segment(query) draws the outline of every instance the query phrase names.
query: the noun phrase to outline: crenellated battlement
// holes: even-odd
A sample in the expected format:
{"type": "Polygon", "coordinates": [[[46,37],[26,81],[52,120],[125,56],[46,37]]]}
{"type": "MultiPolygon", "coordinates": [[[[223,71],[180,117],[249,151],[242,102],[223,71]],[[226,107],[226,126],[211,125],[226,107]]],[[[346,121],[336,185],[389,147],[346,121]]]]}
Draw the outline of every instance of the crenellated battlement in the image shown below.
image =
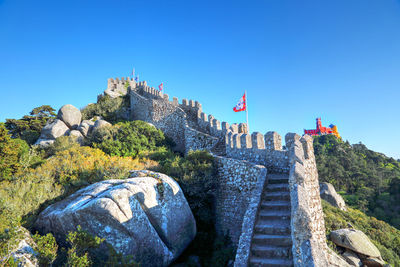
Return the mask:
{"type": "MultiPolygon", "coordinates": [[[[258,132],[254,132],[251,134],[234,132],[229,129],[225,137],[226,153],[229,157],[248,160],[257,164],[263,165],[276,172],[288,172],[288,149],[282,149],[281,136],[275,132],[268,132],[264,135],[258,132]]],[[[290,134],[287,134],[286,143],[286,148],[292,143],[290,134]]]]}
{"type": "MultiPolygon", "coordinates": [[[[264,135],[258,132],[248,133],[247,123],[236,123],[230,124],[224,121],[220,121],[211,114],[207,114],[203,112],[202,105],[197,101],[193,100],[183,99],[180,104],[177,97],[173,97],[171,102],[169,95],[164,94],[153,87],[148,86],[146,81],[142,81],[131,85],[129,90],[138,94],[148,100],[157,100],[157,102],[149,102],[147,109],[154,116],[158,118],[166,116],[160,111],[157,117],[154,112],[158,105],[164,110],[167,106],[169,111],[177,109],[181,110],[179,113],[186,122],[185,127],[189,127],[193,129],[186,134],[202,134],[203,138],[196,138],[204,143],[203,145],[199,144],[193,145],[196,149],[203,146],[210,150],[209,143],[219,147],[219,152],[236,159],[247,160],[271,168],[275,171],[288,172],[288,160],[287,150],[282,148],[282,138],[277,132],[267,132],[264,135]]],[[[108,80],[110,86],[120,85],[124,85],[128,82],[135,82],[129,78],[117,78],[108,80]]],[[[190,150],[192,145],[187,142],[183,145],[185,153],[190,150]]],[[[291,145],[291,137],[285,137],[286,147],[291,145]]],[[[141,120],[147,120],[153,123],[155,118],[147,118],[140,115],[141,120]]],[[[191,138],[192,142],[195,138],[191,138]]],[[[173,127],[170,124],[169,128],[173,127]]]]}

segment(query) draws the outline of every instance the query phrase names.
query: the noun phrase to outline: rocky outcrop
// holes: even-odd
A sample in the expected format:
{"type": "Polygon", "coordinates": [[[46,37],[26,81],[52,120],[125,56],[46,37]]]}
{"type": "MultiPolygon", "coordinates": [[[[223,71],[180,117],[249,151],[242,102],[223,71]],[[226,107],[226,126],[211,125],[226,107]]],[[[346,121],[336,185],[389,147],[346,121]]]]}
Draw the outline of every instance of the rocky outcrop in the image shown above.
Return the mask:
{"type": "Polygon", "coordinates": [[[321,183],[320,186],[320,195],[322,199],[326,200],[329,204],[342,210],[345,211],[347,210],[346,205],[343,199],[336,191],[332,184],[328,183],[321,183]]]}
{"type": "Polygon", "coordinates": [[[376,257],[380,257],[381,255],[379,251],[376,247],[363,232],[358,230],[352,229],[341,229],[332,231],[330,236],[332,241],[336,244],[341,247],[347,248],[357,253],[360,253],[367,256],[376,257]]]}
{"type": "MultiPolygon", "coordinates": [[[[38,253],[34,249],[36,245],[31,236],[28,230],[22,227],[17,230],[21,233],[21,239],[17,240],[16,244],[13,248],[9,248],[10,252],[6,258],[13,258],[15,262],[18,262],[18,267],[38,267],[39,265],[37,255],[38,257],[38,253]]],[[[0,266],[2,261],[4,259],[0,258],[0,266]]]]}
{"type": "Polygon", "coordinates": [[[55,139],[61,136],[69,136],[74,137],[77,142],[82,145],[85,143],[85,138],[89,136],[93,132],[96,130],[106,126],[111,126],[111,124],[106,121],[99,118],[94,118],[90,120],[85,120],[81,121],[82,116],[80,111],[75,107],[69,104],[62,107],[58,112],[58,118],[53,121],[49,122],[42,130],[41,134],[39,138],[35,144],[44,147],[49,146],[55,142],[55,139]]]}
{"type": "Polygon", "coordinates": [[[61,120],[71,129],[76,129],[79,125],[81,122],[82,116],[80,110],[73,106],[74,105],[67,104],[63,106],[62,106],[58,112],[57,117],[57,118],[61,120]]]}
{"type": "Polygon", "coordinates": [[[40,214],[36,223],[36,227],[44,232],[53,232],[58,239],[62,239],[70,231],[74,231],[79,224],[85,230],[100,237],[113,246],[116,251],[126,255],[133,255],[134,260],[145,266],[167,266],[178,257],[192,240],[196,233],[196,226],[193,215],[179,185],[171,178],[163,174],[147,171],[134,171],[131,178],[123,180],[110,180],[97,183],[80,190],[62,201],[50,206],[40,214]]]}
{"type": "Polygon", "coordinates": [[[42,129],[40,137],[37,142],[36,144],[42,143],[47,140],[54,140],[59,137],[65,135],[65,134],[69,129],[63,121],[58,119],[55,119],[55,120],[49,123],[42,129]]]}
{"type": "Polygon", "coordinates": [[[386,263],[383,260],[379,251],[376,247],[363,232],[358,230],[352,229],[340,229],[331,232],[330,237],[331,239],[337,246],[342,247],[347,249],[345,253],[342,255],[346,260],[354,266],[361,266],[359,260],[361,260],[362,264],[368,266],[382,266],[386,263]]]}

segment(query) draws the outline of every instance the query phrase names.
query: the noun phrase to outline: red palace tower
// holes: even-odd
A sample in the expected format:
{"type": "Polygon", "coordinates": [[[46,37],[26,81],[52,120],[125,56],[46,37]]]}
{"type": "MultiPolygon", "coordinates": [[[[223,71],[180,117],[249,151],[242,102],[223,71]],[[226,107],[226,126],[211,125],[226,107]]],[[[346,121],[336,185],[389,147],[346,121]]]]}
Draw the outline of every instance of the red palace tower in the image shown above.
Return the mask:
{"type": "Polygon", "coordinates": [[[304,134],[307,134],[313,136],[319,135],[323,135],[332,134],[339,138],[340,138],[340,136],[335,125],[330,125],[330,127],[323,127],[321,122],[321,118],[317,118],[316,121],[316,129],[310,130],[304,130],[304,134]]]}

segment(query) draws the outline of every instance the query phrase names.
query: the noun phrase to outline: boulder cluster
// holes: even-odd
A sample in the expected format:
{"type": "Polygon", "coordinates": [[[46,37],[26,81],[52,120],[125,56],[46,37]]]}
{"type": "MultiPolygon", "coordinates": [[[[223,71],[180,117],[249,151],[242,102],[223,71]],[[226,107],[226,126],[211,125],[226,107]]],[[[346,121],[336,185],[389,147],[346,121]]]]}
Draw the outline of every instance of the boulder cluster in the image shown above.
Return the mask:
{"type": "Polygon", "coordinates": [[[76,139],[77,143],[83,144],[85,139],[93,132],[102,127],[112,125],[106,121],[99,118],[93,118],[90,120],[82,120],[82,115],[79,109],[78,109],[72,105],[68,104],[63,106],[62,106],[58,112],[56,119],[48,122],[42,130],[39,138],[35,144],[44,147],[49,145],[55,142],[56,138],[63,136],[70,136],[76,139]]]}
{"type": "MultiPolygon", "coordinates": [[[[351,266],[384,266],[385,262],[383,260],[379,251],[376,247],[363,232],[355,229],[340,229],[331,232],[330,237],[331,241],[337,245],[341,251],[340,256],[351,266]]],[[[347,208],[344,200],[336,191],[333,185],[329,183],[320,183],[320,196],[331,205],[347,212],[347,208]]]]}
{"type": "Polygon", "coordinates": [[[342,248],[343,253],[340,255],[352,266],[384,266],[385,262],[382,258],[380,253],[378,249],[369,239],[363,232],[358,230],[352,229],[341,229],[330,232],[330,238],[338,247],[342,248]]]}

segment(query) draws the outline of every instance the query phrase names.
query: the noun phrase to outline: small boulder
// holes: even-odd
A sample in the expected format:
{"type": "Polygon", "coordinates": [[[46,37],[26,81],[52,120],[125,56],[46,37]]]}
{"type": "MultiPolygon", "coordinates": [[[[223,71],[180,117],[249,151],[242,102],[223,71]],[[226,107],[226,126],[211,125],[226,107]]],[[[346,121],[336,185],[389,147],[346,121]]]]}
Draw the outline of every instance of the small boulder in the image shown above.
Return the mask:
{"type": "Polygon", "coordinates": [[[381,258],[381,255],[379,251],[376,247],[363,232],[358,230],[352,229],[340,229],[331,232],[330,237],[333,242],[337,245],[341,247],[347,248],[357,253],[357,254],[361,254],[365,255],[369,257],[377,258],[381,258]]]}
{"type": "Polygon", "coordinates": [[[363,265],[361,259],[352,251],[347,249],[341,256],[350,264],[353,266],[355,266],[362,267],[363,265]]]}
{"type": "Polygon", "coordinates": [[[369,257],[362,259],[362,261],[363,265],[369,267],[381,267],[385,266],[385,260],[384,262],[382,258],[377,258],[369,257]]]}
{"type": "Polygon", "coordinates": [[[41,139],[39,138],[35,143],[35,145],[37,145],[43,148],[46,147],[47,147],[54,143],[56,141],[53,139],[41,139]]]}
{"type": "MultiPolygon", "coordinates": [[[[134,260],[145,266],[167,266],[180,255],[196,235],[196,225],[193,215],[182,191],[178,184],[171,178],[163,174],[147,171],[134,171],[129,179],[119,180],[109,180],[96,183],[80,190],[65,199],[46,208],[39,216],[35,224],[37,228],[45,232],[53,232],[56,238],[61,239],[70,231],[74,231],[79,224],[83,229],[94,235],[104,238],[106,242],[112,245],[116,251],[125,255],[132,255],[134,260]]],[[[108,253],[105,248],[104,253],[108,253]]]]}
{"type": "Polygon", "coordinates": [[[321,183],[320,186],[320,197],[325,200],[330,204],[333,206],[338,208],[344,211],[347,211],[346,205],[343,199],[336,191],[332,184],[328,183],[321,183]]]}
{"type": "Polygon", "coordinates": [[[59,137],[65,135],[65,134],[69,129],[64,122],[58,119],[55,119],[55,120],[49,123],[42,129],[41,134],[39,140],[41,139],[44,140],[54,140],[59,137]]]}
{"type": "Polygon", "coordinates": [[[77,130],[73,130],[69,132],[68,136],[70,136],[74,138],[80,145],[83,145],[84,143],[84,137],[81,133],[81,132],[77,130]]]}
{"type": "Polygon", "coordinates": [[[95,122],[94,122],[90,120],[83,120],[80,125],[77,129],[78,130],[82,133],[83,136],[87,137],[91,132],[93,128],[95,122]]]}
{"type": "Polygon", "coordinates": [[[96,120],[94,124],[92,132],[94,132],[104,127],[108,127],[112,126],[112,124],[104,120],[99,119],[101,120],[96,120]]]}
{"type": "Polygon", "coordinates": [[[73,106],[73,105],[68,104],[63,106],[62,106],[58,112],[57,118],[63,121],[68,127],[72,129],[76,129],[79,125],[81,122],[82,116],[80,110],[73,106]]]}

